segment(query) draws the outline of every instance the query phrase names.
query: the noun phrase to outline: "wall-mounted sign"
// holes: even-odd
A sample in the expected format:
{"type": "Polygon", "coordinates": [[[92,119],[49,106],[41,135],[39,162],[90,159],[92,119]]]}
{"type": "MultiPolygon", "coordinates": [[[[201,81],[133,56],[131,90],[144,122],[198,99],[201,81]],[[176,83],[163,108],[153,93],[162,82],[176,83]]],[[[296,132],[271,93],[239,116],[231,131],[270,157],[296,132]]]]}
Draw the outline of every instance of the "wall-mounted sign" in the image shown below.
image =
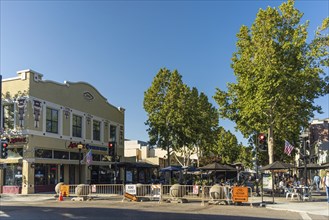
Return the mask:
{"type": "Polygon", "coordinates": [[[23,143],[23,144],[27,143],[27,138],[25,137],[10,137],[8,142],[10,143],[8,144],[19,144],[23,143]]]}
{"type": "MultiPolygon", "coordinates": [[[[108,151],[108,148],[107,147],[93,146],[88,144],[84,144],[86,145],[82,145],[84,146],[83,149],[86,149],[91,150],[89,149],[103,151],[108,151]]],[[[69,148],[78,148],[78,145],[82,143],[73,142],[69,142],[71,143],[66,147],[69,148]]]]}

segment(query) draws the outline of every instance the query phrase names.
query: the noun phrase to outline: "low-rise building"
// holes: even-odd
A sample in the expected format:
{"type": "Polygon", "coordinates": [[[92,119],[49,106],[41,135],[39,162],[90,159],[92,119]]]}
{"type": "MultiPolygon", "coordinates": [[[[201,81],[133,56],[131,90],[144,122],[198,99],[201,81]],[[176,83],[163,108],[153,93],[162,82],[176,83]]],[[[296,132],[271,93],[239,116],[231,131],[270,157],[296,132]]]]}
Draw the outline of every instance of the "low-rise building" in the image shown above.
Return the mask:
{"type": "Polygon", "coordinates": [[[118,179],[124,181],[125,175],[116,164],[123,160],[124,148],[125,109],[113,106],[90,84],[83,82],[69,82],[59,83],[42,79],[44,75],[29,69],[16,72],[19,76],[2,80],[2,124],[1,139],[8,142],[8,156],[0,160],[1,165],[0,174],[0,191],[5,192],[13,192],[26,194],[44,191],[53,191],[55,186],[59,181],[67,184],[88,183],[110,183],[118,179]],[[109,156],[109,142],[116,144],[114,154],[109,156]]]}

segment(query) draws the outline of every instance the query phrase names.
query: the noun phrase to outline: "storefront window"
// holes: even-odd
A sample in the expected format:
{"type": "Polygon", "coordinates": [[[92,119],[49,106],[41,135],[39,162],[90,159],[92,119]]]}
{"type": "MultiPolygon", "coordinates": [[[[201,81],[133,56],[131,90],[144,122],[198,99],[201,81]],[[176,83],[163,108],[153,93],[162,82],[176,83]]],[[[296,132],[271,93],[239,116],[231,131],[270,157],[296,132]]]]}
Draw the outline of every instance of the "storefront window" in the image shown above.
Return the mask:
{"type": "Polygon", "coordinates": [[[74,152],[70,152],[70,160],[79,160],[79,153],[74,152]]]}
{"type": "Polygon", "coordinates": [[[35,185],[48,185],[46,177],[48,176],[48,169],[49,165],[43,164],[35,164],[35,185]]]}
{"type": "Polygon", "coordinates": [[[50,170],[49,174],[50,172],[49,179],[49,183],[52,184],[57,184],[57,178],[58,180],[57,176],[57,172],[58,174],[57,169],[57,165],[50,165],[50,170]]]}
{"type": "Polygon", "coordinates": [[[21,186],[22,184],[22,165],[20,164],[7,164],[7,166],[4,170],[4,174],[5,178],[4,185],[15,186],[21,186]]]}
{"type": "Polygon", "coordinates": [[[36,149],[35,153],[35,157],[40,158],[52,158],[52,150],[38,149],[36,149]]]}
{"type": "Polygon", "coordinates": [[[100,161],[101,159],[100,160],[101,156],[102,155],[96,154],[92,154],[93,160],[94,161],[100,161]]]}
{"type": "Polygon", "coordinates": [[[23,148],[8,148],[8,158],[16,158],[23,157],[23,148]]]}
{"type": "Polygon", "coordinates": [[[69,152],[61,151],[54,151],[54,159],[69,159],[69,152]]]}

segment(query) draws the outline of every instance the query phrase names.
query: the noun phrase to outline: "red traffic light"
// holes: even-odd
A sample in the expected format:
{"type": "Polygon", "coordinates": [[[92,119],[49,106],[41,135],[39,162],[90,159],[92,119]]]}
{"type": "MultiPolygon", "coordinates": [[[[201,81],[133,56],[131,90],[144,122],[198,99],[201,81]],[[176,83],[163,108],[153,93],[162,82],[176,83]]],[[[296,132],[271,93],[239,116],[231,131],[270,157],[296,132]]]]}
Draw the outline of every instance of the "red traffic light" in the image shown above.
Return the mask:
{"type": "Polygon", "coordinates": [[[260,141],[264,141],[266,138],[265,134],[261,133],[262,134],[259,134],[258,138],[260,141]]]}
{"type": "Polygon", "coordinates": [[[108,145],[109,148],[113,148],[114,147],[114,143],[113,142],[109,142],[108,145]]]}
{"type": "Polygon", "coordinates": [[[9,143],[2,143],[2,147],[5,148],[7,148],[8,144],[9,143]]]}

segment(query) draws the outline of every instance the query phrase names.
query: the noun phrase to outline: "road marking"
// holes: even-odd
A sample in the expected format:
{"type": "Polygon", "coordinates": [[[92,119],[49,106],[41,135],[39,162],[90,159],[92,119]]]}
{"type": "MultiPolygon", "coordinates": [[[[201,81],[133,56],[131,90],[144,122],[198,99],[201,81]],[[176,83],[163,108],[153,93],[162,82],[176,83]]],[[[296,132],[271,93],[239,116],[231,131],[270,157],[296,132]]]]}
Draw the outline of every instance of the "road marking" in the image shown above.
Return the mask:
{"type": "Polygon", "coordinates": [[[298,214],[300,214],[303,220],[312,220],[312,218],[305,212],[301,212],[298,214]]]}
{"type": "Polygon", "coordinates": [[[0,211],[0,217],[11,217],[2,211],[0,211]]]}

